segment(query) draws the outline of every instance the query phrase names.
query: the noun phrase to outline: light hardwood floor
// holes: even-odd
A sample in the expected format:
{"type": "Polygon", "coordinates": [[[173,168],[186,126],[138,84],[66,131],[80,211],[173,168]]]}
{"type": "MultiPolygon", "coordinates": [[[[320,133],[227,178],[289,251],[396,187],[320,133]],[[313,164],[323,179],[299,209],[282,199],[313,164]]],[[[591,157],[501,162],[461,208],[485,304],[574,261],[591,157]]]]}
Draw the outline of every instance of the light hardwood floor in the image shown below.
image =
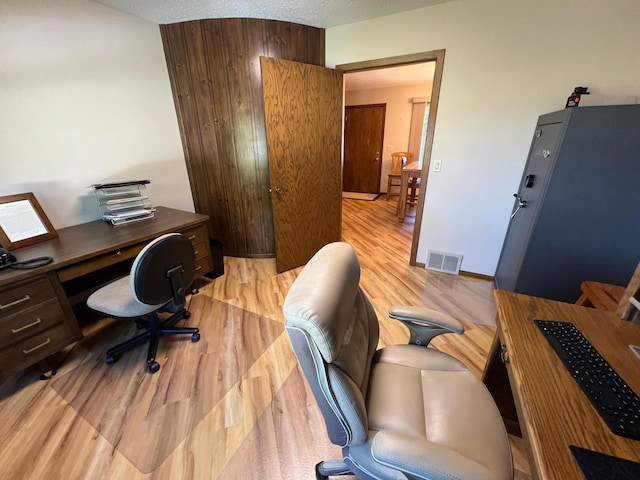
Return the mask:
{"type": "MultiPolygon", "coordinates": [[[[314,479],[313,466],[321,459],[338,458],[340,450],[328,441],[321,416],[297,366],[285,333],[280,333],[238,379],[230,380],[231,386],[168,456],[152,472],[144,473],[121,452],[118,433],[109,441],[100,432],[111,425],[92,426],[46,381],[38,380],[39,372],[33,368],[0,382],[0,478],[33,479],[314,479]]],[[[465,324],[466,332],[463,336],[447,335],[436,338],[432,346],[450,353],[465,362],[471,370],[480,376],[495,328],[495,311],[491,282],[475,278],[436,273],[408,265],[415,210],[410,212],[404,223],[398,223],[394,215],[395,203],[381,198],[375,201],[343,200],[343,239],[355,247],[362,266],[361,284],[373,303],[381,323],[380,346],[408,341],[408,333],[401,325],[388,319],[385,313],[392,304],[423,305],[449,313],[465,324]]],[[[249,318],[265,317],[273,322],[283,323],[282,305],[287,291],[300,269],[276,275],[274,259],[246,259],[225,257],[225,275],[202,285],[199,294],[190,299],[192,317],[188,323],[204,324],[220,302],[244,310],[249,318]]],[[[521,439],[511,438],[518,480],[531,479],[521,439]]],[[[89,347],[81,344],[71,349],[57,376],[72,375],[89,347]]],[[[168,391],[174,372],[165,364],[153,378],[149,395],[168,391]]],[[[219,359],[219,371],[202,371],[203,383],[221,381],[226,366],[236,367],[238,358],[219,359]]],[[[100,320],[86,327],[87,338],[95,338],[95,333],[113,327],[109,320],[100,320]]],[[[111,402],[116,392],[107,387],[88,402],[111,402]]],[[[247,338],[237,339],[238,345],[255,342],[261,330],[248,330],[247,338]]],[[[149,449],[149,442],[140,437],[137,447],[144,456],[149,449]]],[[[136,421],[123,409],[124,420],[115,418],[103,422],[136,421]]],[[[167,338],[160,348],[170,352],[175,344],[167,338]]],[[[181,375],[189,375],[189,361],[180,366],[181,375]]],[[[182,342],[185,351],[195,346],[182,342]]],[[[142,366],[136,375],[145,375],[142,366]]]]}

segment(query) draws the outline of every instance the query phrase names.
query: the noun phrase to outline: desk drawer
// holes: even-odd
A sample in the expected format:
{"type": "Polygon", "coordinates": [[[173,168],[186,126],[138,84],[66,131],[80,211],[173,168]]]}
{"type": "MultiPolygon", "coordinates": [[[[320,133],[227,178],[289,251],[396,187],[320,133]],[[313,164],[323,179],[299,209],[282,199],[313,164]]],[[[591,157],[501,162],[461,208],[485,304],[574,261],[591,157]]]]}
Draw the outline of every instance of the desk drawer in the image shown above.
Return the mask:
{"type": "Polygon", "coordinates": [[[77,263],[68,267],[58,270],[58,276],[61,282],[65,282],[102,269],[129,259],[134,259],[137,255],[144,247],[148,242],[138,244],[117,250],[92,259],[77,263]]]}
{"type": "Polygon", "coordinates": [[[49,300],[57,300],[55,292],[48,279],[40,277],[41,279],[18,285],[11,288],[0,291],[0,319],[40,304],[49,300]]]}
{"type": "Polygon", "coordinates": [[[67,325],[63,323],[42,332],[15,345],[0,350],[0,376],[25,368],[62,349],[71,343],[75,340],[74,336],[71,330],[67,325]]]}
{"type": "Polygon", "coordinates": [[[210,252],[209,238],[205,226],[202,225],[180,232],[189,239],[193,245],[196,259],[196,277],[203,275],[211,271],[213,267],[213,263],[210,252]]]}
{"type": "Polygon", "coordinates": [[[195,276],[196,278],[205,274],[211,271],[213,267],[211,257],[206,255],[204,258],[196,259],[195,276]]]}
{"type": "Polygon", "coordinates": [[[0,319],[0,348],[22,341],[65,321],[64,313],[57,299],[52,299],[45,302],[14,314],[0,319]]]}
{"type": "Polygon", "coordinates": [[[194,246],[201,243],[205,245],[208,241],[208,236],[204,226],[200,225],[201,226],[194,227],[187,230],[180,232],[185,236],[191,241],[194,246]]]}

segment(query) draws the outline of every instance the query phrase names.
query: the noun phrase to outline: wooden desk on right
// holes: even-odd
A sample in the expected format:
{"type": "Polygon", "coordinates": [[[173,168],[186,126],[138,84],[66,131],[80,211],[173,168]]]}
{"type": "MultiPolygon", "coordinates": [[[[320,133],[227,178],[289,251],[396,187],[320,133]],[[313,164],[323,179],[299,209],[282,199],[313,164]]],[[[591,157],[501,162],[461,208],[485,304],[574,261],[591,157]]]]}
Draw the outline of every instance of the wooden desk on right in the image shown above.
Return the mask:
{"type": "Polygon", "coordinates": [[[636,393],[640,393],[640,361],[629,349],[628,344],[640,344],[640,325],[620,320],[614,313],[498,290],[494,292],[498,311],[498,332],[484,378],[495,378],[501,366],[496,358],[503,356],[508,376],[503,382],[510,385],[522,434],[527,447],[533,477],[537,479],[571,480],[584,478],[568,447],[573,445],[640,463],[640,441],[615,435],[610,431],[533,321],[537,319],[572,321],[601,354],[636,393]]]}

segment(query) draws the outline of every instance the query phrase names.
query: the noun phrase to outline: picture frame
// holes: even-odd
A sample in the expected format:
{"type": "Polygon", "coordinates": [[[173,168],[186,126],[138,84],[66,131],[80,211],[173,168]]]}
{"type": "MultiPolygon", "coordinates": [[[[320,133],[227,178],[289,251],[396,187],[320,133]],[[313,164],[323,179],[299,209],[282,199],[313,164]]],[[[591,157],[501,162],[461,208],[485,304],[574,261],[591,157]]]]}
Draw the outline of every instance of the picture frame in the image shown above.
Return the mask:
{"type": "Polygon", "coordinates": [[[11,250],[54,238],[59,236],[33,193],[24,193],[0,197],[0,243],[6,250],[11,250]]]}

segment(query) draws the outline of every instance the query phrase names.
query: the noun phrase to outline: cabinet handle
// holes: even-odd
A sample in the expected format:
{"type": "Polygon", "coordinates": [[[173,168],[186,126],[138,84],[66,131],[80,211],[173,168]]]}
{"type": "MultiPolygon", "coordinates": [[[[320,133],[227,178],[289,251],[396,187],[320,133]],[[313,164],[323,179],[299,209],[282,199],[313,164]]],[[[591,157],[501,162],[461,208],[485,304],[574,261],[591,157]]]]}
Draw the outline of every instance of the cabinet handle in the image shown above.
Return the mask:
{"type": "Polygon", "coordinates": [[[198,265],[195,269],[195,271],[198,271],[202,269],[202,266],[198,265]]]}
{"type": "Polygon", "coordinates": [[[41,323],[41,319],[39,317],[37,320],[29,324],[27,324],[21,327],[10,330],[15,334],[25,330],[29,328],[37,325],[41,323]]]}
{"type": "Polygon", "coordinates": [[[192,241],[193,240],[196,238],[196,235],[192,235],[188,237],[188,240],[192,241]]]}
{"type": "Polygon", "coordinates": [[[39,349],[44,347],[50,343],[51,343],[51,341],[48,337],[47,340],[40,344],[27,350],[23,350],[23,352],[26,356],[27,355],[39,349]]]}
{"type": "Polygon", "coordinates": [[[194,252],[194,256],[195,254],[197,256],[199,253],[198,249],[197,251],[196,249],[194,252]]]}
{"type": "Polygon", "coordinates": [[[25,295],[22,299],[19,299],[15,301],[11,302],[7,304],[0,305],[0,310],[14,306],[26,301],[27,301],[31,298],[30,297],[29,295],[25,295]]]}

